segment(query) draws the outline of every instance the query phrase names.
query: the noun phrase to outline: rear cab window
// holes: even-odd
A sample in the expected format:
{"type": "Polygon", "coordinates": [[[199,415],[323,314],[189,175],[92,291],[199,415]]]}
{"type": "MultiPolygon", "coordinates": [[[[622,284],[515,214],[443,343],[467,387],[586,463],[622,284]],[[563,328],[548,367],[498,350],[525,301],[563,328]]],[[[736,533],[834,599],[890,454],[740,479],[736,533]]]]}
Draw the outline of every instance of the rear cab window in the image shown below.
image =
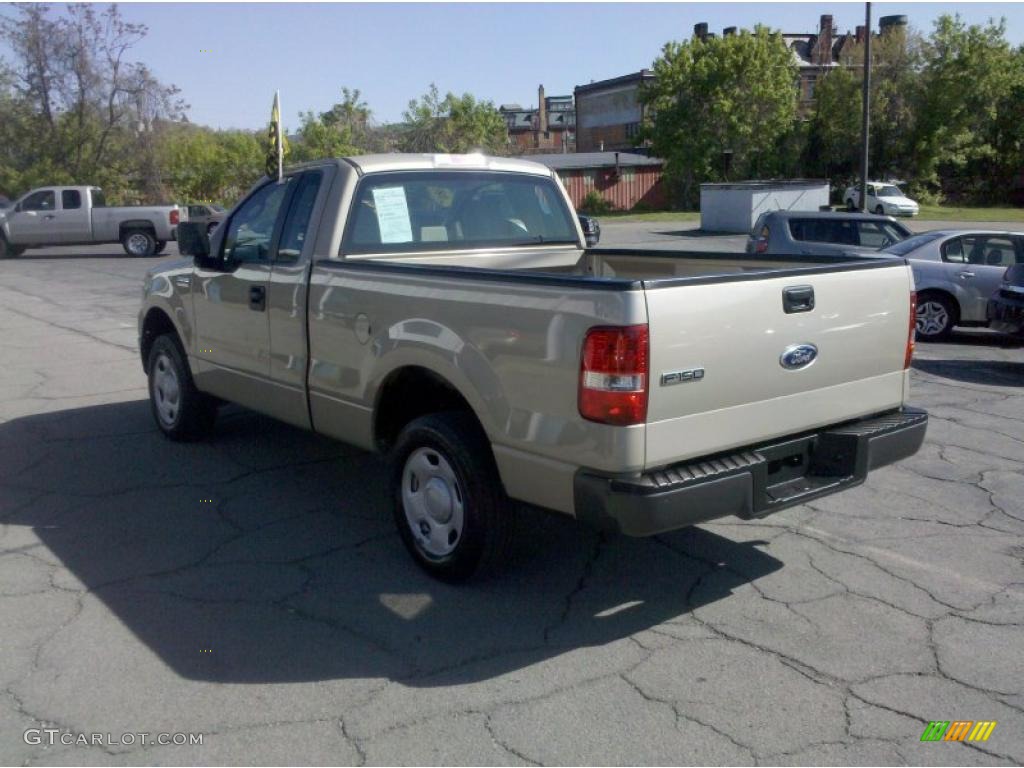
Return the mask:
{"type": "Polygon", "coordinates": [[[81,193],[77,190],[62,190],[61,195],[61,206],[63,210],[71,210],[81,208],[81,193]]]}
{"type": "Polygon", "coordinates": [[[384,253],[429,252],[443,250],[551,244],[579,244],[576,224],[554,181],[547,176],[481,171],[417,171],[368,174],[358,183],[340,252],[354,255],[384,253]]]}

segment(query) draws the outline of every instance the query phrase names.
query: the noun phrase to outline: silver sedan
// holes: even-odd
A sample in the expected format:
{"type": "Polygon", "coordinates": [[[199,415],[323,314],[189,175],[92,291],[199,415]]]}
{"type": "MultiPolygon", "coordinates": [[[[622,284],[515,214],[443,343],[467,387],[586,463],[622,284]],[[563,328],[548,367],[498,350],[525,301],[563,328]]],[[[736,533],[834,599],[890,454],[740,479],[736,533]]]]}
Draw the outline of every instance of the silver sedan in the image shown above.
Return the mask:
{"type": "Polygon", "coordinates": [[[998,290],[1004,273],[1009,266],[1024,263],[1024,233],[1000,231],[966,230],[935,230],[916,235],[886,248],[884,252],[908,258],[912,267],[917,295],[917,337],[923,341],[935,341],[947,338],[955,326],[984,326],[988,324],[986,313],[988,299],[998,290]]]}

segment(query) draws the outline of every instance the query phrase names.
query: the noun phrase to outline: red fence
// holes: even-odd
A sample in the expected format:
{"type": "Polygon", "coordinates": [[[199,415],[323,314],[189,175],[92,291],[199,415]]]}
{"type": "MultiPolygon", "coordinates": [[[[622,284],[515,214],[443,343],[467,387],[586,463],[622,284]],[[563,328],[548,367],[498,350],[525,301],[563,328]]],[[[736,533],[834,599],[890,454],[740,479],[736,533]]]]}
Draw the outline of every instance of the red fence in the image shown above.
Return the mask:
{"type": "Polygon", "coordinates": [[[649,166],[633,167],[621,166],[616,173],[615,167],[606,167],[586,169],[561,169],[557,171],[572,200],[574,206],[579,207],[589,192],[595,190],[617,210],[630,210],[640,203],[652,209],[664,208],[666,204],[663,180],[663,170],[661,166],[649,166]]]}

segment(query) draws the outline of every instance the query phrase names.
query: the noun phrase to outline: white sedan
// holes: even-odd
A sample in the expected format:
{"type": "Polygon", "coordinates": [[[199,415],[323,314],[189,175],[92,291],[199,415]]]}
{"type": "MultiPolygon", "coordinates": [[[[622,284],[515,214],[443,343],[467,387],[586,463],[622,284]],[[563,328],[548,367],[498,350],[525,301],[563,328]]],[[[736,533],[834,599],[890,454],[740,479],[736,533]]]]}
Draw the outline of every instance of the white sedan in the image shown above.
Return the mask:
{"type": "MultiPolygon", "coordinates": [[[[898,216],[916,216],[919,212],[919,204],[908,198],[896,185],[877,182],[869,182],[867,186],[867,203],[865,210],[881,215],[898,216]]],[[[859,209],[859,186],[852,186],[847,188],[844,194],[844,199],[847,209],[852,211],[859,209]]]]}

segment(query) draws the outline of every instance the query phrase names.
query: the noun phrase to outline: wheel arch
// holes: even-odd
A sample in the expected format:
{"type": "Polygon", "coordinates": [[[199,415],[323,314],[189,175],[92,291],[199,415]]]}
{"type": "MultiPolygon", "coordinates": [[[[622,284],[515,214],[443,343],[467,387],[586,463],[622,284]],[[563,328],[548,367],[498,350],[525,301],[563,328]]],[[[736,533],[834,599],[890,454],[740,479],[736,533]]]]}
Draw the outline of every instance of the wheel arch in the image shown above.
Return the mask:
{"type": "Polygon", "coordinates": [[[933,287],[928,287],[916,290],[917,298],[917,302],[919,306],[923,301],[932,296],[944,298],[950,302],[955,313],[953,326],[958,323],[962,316],[962,307],[959,298],[952,292],[943,288],[933,287]]]}
{"type": "MultiPolygon", "coordinates": [[[[160,336],[169,334],[174,336],[185,354],[185,347],[180,332],[167,312],[159,307],[151,307],[146,313],[140,330],[139,345],[144,372],[149,373],[148,369],[149,357],[154,341],[160,336]]],[[[185,357],[187,363],[187,353],[185,357]]]]}

